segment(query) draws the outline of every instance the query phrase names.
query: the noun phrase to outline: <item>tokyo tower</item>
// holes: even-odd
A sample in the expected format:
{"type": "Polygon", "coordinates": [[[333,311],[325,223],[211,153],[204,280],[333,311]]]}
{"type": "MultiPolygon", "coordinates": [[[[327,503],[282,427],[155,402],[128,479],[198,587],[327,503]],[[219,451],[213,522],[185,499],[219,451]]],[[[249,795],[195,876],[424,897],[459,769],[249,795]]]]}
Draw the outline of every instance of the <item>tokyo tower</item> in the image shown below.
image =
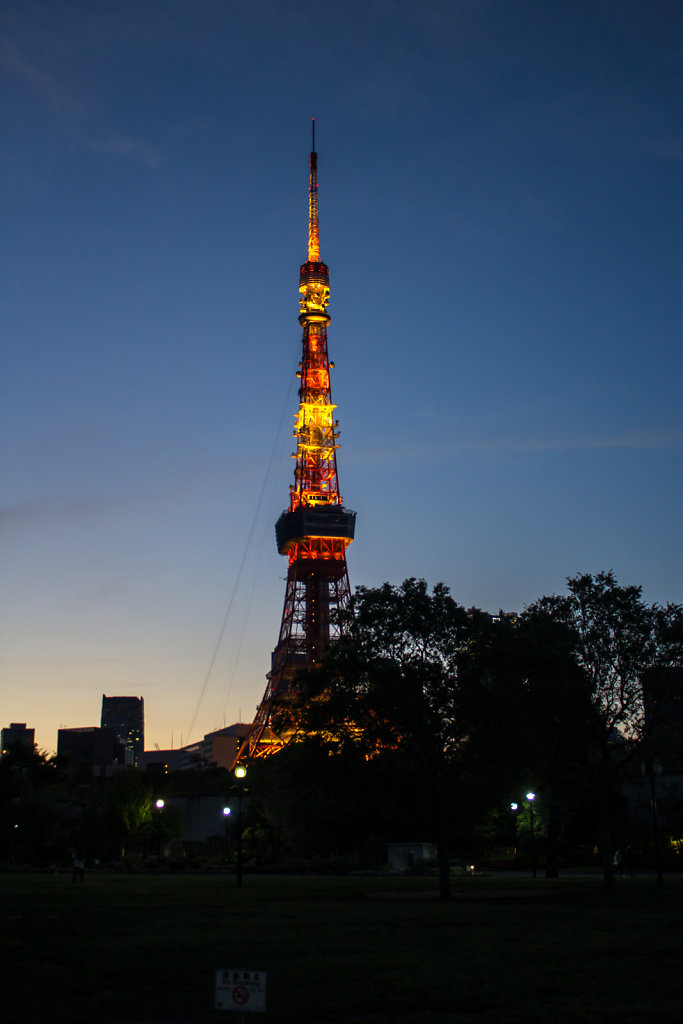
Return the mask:
{"type": "Polygon", "coordinates": [[[319,239],[317,157],[315,149],[315,123],[313,119],[313,143],[310,158],[308,260],[301,266],[299,281],[300,305],[299,322],[303,330],[302,356],[296,376],[300,379],[298,410],[293,433],[296,440],[294,482],[290,487],[289,505],[274,525],[279,553],[289,558],[284,605],[278,641],[274,650],[266,690],[237,760],[261,757],[281,749],[287,738],[275,734],[270,726],[273,701],[292,692],[295,672],[317,664],[329,642],[339,638],[345,627],[340,613],[351,598],[345,550],[354,538],[356,513],[344,507],[340,496],[337,470],[338,428],[330,385],[330,366],[327,345],[327,328],[331,318],[327,311],[330,294],[328,266],[320,260],[319,239]]]}

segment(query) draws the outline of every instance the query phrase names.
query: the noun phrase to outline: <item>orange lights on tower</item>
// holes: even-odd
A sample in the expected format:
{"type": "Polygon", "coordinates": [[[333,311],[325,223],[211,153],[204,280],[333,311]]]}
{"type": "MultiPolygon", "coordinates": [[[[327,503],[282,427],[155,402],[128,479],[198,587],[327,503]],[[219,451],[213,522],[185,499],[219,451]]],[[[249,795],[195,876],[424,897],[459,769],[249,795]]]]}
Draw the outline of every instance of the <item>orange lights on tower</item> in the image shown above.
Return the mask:
{"type": "Polygon", "coordinates": [[[300,306],[299,322],[303,331],[302,356],[297,373],[299,380],[299,404],[293,434],[296,441],[294,483],[290,487],[289,507],[280,515],[275,527],[278,552],[288,557],[288,574],[279,638],[273,653],[266,691],[237,760],[264,756],[281,748],[288,738],[276,735],[271,728],[272,702],[292,692],[296,672],[318,663],[327,645],[340,637],[345,627],[342,613],[351,599],[345,550],[354,538],[356,513],[344,507],[339,490],[337,467],[338,425],[331,396],[330,365],[327,347],[328,307],[330,294],[328,266],[320,260],[318,208],[317,154],[315,150],[315,122],[313,118],[313,147],[310,155],[308,247],[308,260],[300,268],[299,284],[300,306]]]}
{"type": "Polygon", "coordinates": [[[315,150],[315,118],[312,118],[312,150],[310,156],[309,210],[308,262],[316,262],[320,261],[319,248],[318,198],[317,163],[317,154],[315,150]]]}

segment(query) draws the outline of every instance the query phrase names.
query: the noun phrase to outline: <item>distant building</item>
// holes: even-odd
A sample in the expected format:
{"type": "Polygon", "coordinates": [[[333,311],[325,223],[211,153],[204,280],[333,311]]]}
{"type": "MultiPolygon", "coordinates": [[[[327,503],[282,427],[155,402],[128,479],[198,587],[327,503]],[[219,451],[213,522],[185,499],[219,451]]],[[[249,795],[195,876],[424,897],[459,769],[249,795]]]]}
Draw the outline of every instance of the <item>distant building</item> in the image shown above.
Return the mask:
{"type": "Polygon", "coordinates": [[[387,860],[390,870],[398,872],[405,872],[414,869],[418,864],[436,860],[437,852],[436,848],[432,843],[422,842],[387,843],[387,860]]]}
{"type": "Polygon", "coordinates": [[[1,751],[2,755],[6,754],[11,748],[17,744],[27,747],[32,751],[35,746],[35,730],[26,728],[26,723],[11,723],[10,726],[1,730],[1,751]]]}
{"type": "Polygon", "coordinates": [[[138,766],[166,774],[171,772],[188,770],[213,764],[225,768],[230,768],[234,762],[241,745],[250,728],[249,723],[236,723],[222,729],[206,734],[203,739],[179,748],[168,750],[157,749],[144,752],[138,766]]]}
{"type": "Polygon", "coordinates": [[[163,774],[168,774],[179,770],[182,748],[172,748],[168,749],[157,749],[149,751],[145,751],[142,756],[140,767],[146,770],[153,771],[163,774]]]}
{"type": "Polygon", "coordinates": [[[67,757],[74,761],[84,761],[92,765],[96,775],[101,776],[113,775],[117,761],[123,760],[123,749],[113,729],[92,726],[79,728],[66,728],[58,730],[57,757],[67,757]]]}
{"type": "Polygon", "coordinates": [[[142,697],[122,696],[107,696],[103,694],[102,702],[101,727],[113,729],[119,742],[124,746],[124,764],[131,766],[141,766],[144,752],[144,701],[142,697]]]}
{"type": "Polygon", "coordinates": [[[205,735],[203,740],[186,746],[181,749],[180,770],[185,770],[206,764],[215,764],[219,767],[230,768],[235,760],[243,739],[245,738],[251,726],[246,723],[236,723],[232,725],[205,735]]]}
{"type": "Polygon", "coordinates": [[[517,623],[519,617],[517,612],[506,612],[501,609],[497,614],[492,614],[490,617],[492,622],[497,623],[504,621],[507,621],[514,625],[517,623]]]}

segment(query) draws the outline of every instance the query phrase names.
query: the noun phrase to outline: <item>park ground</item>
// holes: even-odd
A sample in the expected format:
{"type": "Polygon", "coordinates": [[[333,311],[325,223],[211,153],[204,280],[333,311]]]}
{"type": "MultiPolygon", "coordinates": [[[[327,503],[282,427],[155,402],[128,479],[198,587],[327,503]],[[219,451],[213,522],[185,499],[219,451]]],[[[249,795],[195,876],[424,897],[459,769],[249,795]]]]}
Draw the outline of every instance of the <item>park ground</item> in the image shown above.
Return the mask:
{"type": "Polygon", "coordinates": [[[232,875],[113,874],[86,872],[85,883],[72,884],[71,874],[9,873],[0,875],[5,978],[2,1001],[11,1021],[59,1024],[199,1024],[247,1020],[269,1024],[495,1024],[500,1022],[613,1024],[679,1024],[683,1002],[683,878],[672,875],[660,889],[653,876],[620,879],[615,892],[604,892],[598,876],[569,876],[555,880],[508,876],[458,877],[451,901],[439,901],[433,878],[372,876],[312,877],[246,875],[241,889],[232,875]],[[268,1001],[266,1013],[243,1014],[214,1010],[214,974],[217,967],[267,971],[268,1001]]]}

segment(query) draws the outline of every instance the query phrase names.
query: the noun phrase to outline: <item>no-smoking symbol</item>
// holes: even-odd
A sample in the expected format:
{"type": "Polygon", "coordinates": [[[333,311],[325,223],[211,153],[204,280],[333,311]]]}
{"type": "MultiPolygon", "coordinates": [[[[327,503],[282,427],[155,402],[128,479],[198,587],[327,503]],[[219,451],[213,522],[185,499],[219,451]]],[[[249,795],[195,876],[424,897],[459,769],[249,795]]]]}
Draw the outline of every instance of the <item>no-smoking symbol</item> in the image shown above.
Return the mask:
{"type": "Polygon", "coordinates": [[[244,985],[238,985],[233,989],[232,994],[233,1001],[239,1006],[245,1005],[249,1000],[249,991],[244,985]]]}

